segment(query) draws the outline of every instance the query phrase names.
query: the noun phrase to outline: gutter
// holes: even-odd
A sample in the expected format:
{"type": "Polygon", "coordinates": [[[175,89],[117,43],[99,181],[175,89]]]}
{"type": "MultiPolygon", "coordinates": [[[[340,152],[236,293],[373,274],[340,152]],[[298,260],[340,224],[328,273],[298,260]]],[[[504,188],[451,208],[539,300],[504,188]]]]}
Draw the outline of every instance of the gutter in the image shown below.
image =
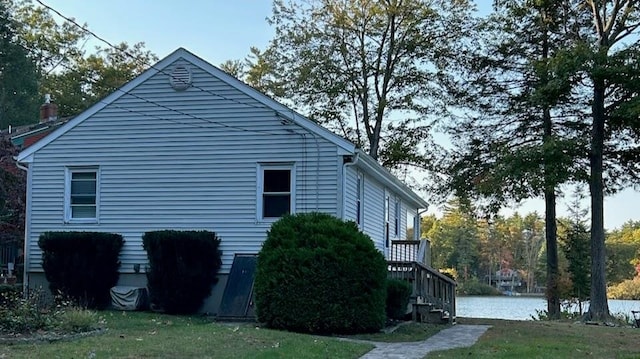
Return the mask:
{"type": "Polygon", "coordinates": [[[25,228],[24,241],[23,256],[24,260],[23,267],[23,293],[26,293],[29,287],[29,275],[28,277],[29,260],[28,241],[29,235],[30,211],[30,191],[29,191],[31,180],[31,173],[28,166],[25,166],[19,162],[15,156],[13,158],[15,161],[17,167],[27,173],[27,187],[25,215],[25,228]]]}

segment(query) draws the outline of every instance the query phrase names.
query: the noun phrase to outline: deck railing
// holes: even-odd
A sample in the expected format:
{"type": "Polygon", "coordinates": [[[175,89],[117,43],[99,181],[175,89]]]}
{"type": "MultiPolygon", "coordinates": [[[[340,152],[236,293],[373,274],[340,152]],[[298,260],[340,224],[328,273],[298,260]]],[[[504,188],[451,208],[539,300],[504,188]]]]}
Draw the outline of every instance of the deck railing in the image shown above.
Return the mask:
{"type": "Polygon", "coordinates": [[[389,260],[394,261],[401,261],[410,262],[415,261],[431,266],[430,255],[430,247],[428,239],[422,239],[420,240],[392,240],[389,253],[389,260]]]}
{"type": "Polygon", "coordinates": [[[405,280],[412,284],[412,302],[422,304],[430,304],[436,309],[441,309],[449,314],[448,318],[450,322],[454,321],[456,316],[455,297],[456,282],[449,277],[441,273],[426,263],[431,261],[427,258],[428,250],[428,244],[426,240],[420,241],[392,241],[392,245],[390,248],[388,265],[389,271],[389,278],[396,279],[405,280]]]}

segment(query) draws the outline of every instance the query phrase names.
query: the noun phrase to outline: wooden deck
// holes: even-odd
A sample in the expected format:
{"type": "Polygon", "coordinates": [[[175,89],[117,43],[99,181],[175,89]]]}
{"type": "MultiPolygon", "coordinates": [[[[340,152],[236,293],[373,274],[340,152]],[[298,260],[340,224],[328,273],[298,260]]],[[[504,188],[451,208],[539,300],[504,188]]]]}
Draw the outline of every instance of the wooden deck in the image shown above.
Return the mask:
{"type": "Polygon", "coordinates": [[[427,239],[418,241],[392,241],[389,254],[388,267],[388,274],[389,278],[409,281],[413,288],[410,302],[413,308],[413,319],[419,321],[442,321],[451,323],[455,322],[456,313],[455,300],[455,294],[456,282],[448,276],[444,275],[430,266],[430,253],[427,239]]]}

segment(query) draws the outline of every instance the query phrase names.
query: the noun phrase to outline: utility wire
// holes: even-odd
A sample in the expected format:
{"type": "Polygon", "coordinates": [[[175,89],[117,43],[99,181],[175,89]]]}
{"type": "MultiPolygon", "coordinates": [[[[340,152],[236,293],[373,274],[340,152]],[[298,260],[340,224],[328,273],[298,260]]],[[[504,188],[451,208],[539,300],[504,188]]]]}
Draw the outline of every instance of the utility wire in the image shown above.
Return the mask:
{"type": "MultiPolygon", "coordinates": [[[[172,76],[164,70],[156,67],[152,64],[148,64],[128,51],[116,46],[107,40],[90,30],[86,27],[79,24],[72,18],[66,16],[56,9],[46,4],[40,0],[36,0],[40,5],[53,12],[63,19],[69,22],[80,29],[101,42],[135,60],[150,68],[168,76],[172,76]]],[[[268,107],[263,105],[256,105],[251,103],[247,103],[226,97],[206,89],[193,84],[191,86],[203,92],[208,93],[214,96],[243,105],[261,109],[268,109],[268,107]]]]}

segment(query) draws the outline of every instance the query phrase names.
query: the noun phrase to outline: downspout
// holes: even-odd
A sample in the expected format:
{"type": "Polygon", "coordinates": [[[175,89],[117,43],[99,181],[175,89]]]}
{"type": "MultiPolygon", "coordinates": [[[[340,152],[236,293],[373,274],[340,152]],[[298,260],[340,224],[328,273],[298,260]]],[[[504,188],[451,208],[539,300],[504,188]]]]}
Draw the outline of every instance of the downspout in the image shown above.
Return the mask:
{"type": "Polygon", "coordinates": [[[342,176],[342,197],[341,216],[340,216],[342,220],[345,220],[346,210],[345,211],[346,205],[346,196],[347,178],[346,173],[347,175],[347,167],[352,167],[356,165],[359,161],[360,157],[357,150],[351,161],[343,163],[342,176]]]}
{"type": "MultiPolygon", "coordinates": [[[[27,293],[29,286],[29,276],[27,275],[28,271],[29,264],[29,252],[27,249],[29,228],[30,216],[30,206],[29,193],[26,194],[27,197],[25,203],[26,206],[25,211],[25,232],[24,236],[23,259],[23,293],[27,293]]],[[[16,157],[13,157],[18,168],[26,172],[27,176],[27,192],[29,192],[30,184],[30,174],[29,167],[25,166],[18,162],[16,157]]]]}

